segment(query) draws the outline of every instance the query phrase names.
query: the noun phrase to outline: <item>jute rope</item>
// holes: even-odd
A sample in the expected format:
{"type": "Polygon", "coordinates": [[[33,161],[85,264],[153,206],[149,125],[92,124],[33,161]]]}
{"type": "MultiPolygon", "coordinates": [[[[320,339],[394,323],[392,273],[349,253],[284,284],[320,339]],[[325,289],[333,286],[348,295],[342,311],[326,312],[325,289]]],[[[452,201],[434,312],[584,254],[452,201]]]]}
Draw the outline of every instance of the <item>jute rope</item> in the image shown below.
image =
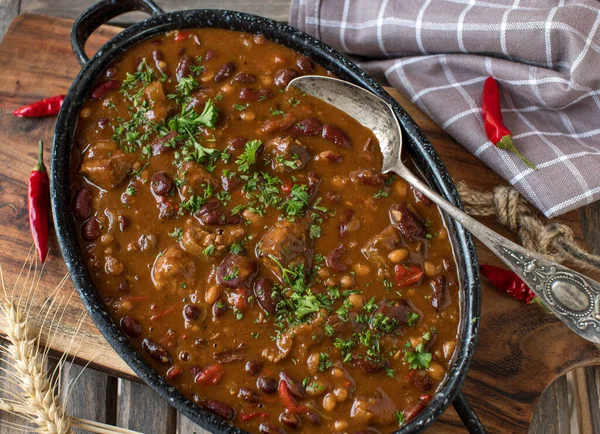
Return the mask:
{"type": "Polygon", "coordinates": [[[566,225],[559,223],[544,224],[537,216],[537,211],[512,187],[501,185],[496,187],[490,192],[472,188],[460,181],[457,185],[466,213],[477,216],[486,216],[495,215],[500,222],[518,234],[524,247],[546,255],[557,263],[569,262],[582,268],[600,270],[600,256],[594,255],[584,250],[575,243],[572,230],[566,225]]]}

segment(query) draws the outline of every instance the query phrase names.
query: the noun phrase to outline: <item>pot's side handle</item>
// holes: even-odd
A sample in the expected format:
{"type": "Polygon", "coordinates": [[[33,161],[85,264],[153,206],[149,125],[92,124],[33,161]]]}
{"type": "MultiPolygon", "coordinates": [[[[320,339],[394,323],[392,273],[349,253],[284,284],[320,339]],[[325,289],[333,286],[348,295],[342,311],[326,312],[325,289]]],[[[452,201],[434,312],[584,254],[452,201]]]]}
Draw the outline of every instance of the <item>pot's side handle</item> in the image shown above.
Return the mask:
{"type": "Polygon", "coordinates": [[[99,27],[107,22],[111,19],[128,12],[137,11],[145,12],[154,16],[165,13],[162,9],[151,0],[102,0],[92,6],[81,15],[75,22],[72,28],[70,39],[73,51],[79,62],[83,66],[90,60],[85,53],[85,43],[90,35],[99,27]]]}
{"type": "Polygon", "coordinates": [[[469,434],[485,434],[486,432],[481,422],[477,416],[461,391],[460,390],[453,402],[453,406],[467,430],[469,434]]]}

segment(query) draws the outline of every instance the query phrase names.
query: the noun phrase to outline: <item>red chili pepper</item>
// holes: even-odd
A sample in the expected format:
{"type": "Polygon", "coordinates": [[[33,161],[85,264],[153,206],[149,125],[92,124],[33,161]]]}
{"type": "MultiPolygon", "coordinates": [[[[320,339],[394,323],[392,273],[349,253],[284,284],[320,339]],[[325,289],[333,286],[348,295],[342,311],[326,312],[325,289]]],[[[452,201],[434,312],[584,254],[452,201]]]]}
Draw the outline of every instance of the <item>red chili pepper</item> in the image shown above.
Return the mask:
{"type": "Polygon", "coordinates": [[[404,287],[419,282],[424,274],[420,266],[415,264],[400,264],[395,267],[396,277],[396,282],[399,287],[404,287]]]}
{"type": "Polygon", "coordinates": [[[59,112],[66,95],[58,95],[41,100],[19,108],[13,111],[13,115],[19,117],[39,117],[55,115],[59,112]]]}
{"type": "Polygon", "coordinates": [[[28,210],[31,233],[41,262],[45,261],[48,251],[49,208],[50,204],[49,177],[45,166],[43,162],[43,144],[41,140],[39,144],[38,161],[30,175],[28,189],[28,210]]]}
{"type": "Polygon", "coordinates": [[[188,38],[189,34],[186,32],[182,32],[180,31],[175,34],[174,39],[176,41],[182,41],[188,38]]]}
{"type": "Polygon", "coordinates": [[[267,418],[271,415],[269,413],[259,412],[254,412],[256,413],[244,414],[240,415],[240,418],[245,421],[251,420],[251,419],[259,417],[262,418],[267,418]]]}
{"type": "Polygon", "coordinates": [[[109,91],[114,90],[121,87],[121,82],[117,80],[107,80],[109,81],[102,82],[96,85],[96,87],[91,91],[90,98],[93,100],[99,100],[103,98],[109,91]]]}
{"type": "Polygon", "coordinates": [[[480,269],[481,273],[495,286],[518,300],[524,301],[528,304],[534,302],[539,304],[546,310],[548,310],[546,306],[542,303],[532,290],[512,271],[491,265],[481,264],[480,269]]]}
{"type": "Polygon", "coordinates": [[[511,132],[504,124],[500,106],[500,95],[497,81],[493,77],[488,77],[484,83],[482,98],[482,116],[486,133],[490,141],[498,148],[512,152],[531,168],[535,170],[536,166],[528,160],[518,151],[513,142],[511,132]]]}
{"type": "Polygon", "coordinates": [[[285,381],[284,380],[280,380],[278,391],[279,395],[282,400],[284,405],[291,413],[295,413],[304,412],[309,410],[307,406],[303,405],[298,406],[295,399],[292,396],[285,381]]]}
{"type": "Polygon", "coordinates": [[[197,375],[194,380],[196,384],[206,386],[215,385],[219,382],[222,377],[223,373],[223,368],[220,364],[216,364],[208,367],[202,371],[197,375]]]}

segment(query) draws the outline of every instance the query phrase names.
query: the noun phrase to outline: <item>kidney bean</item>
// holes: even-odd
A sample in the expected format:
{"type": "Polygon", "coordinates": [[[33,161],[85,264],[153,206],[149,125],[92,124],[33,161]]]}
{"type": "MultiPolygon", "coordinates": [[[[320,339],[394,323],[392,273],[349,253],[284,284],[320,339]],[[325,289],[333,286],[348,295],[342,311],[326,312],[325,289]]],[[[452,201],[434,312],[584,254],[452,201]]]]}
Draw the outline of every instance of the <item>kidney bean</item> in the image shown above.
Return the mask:
{"type": "Polygon", "coordinates": [[[341,243],[330,253],[326,260],[328,267],[332,269],[335,272],[343,272],[347,270],[350,264],[350,261],[344,258],[346,251],[345,247],[341,243]]]}
{"type": "Polygon", "coordinates": [[[90,216],[92,209],[92,192],[87,186],[76,191],[73,200],[72,206],[72,210],[74,217],[80,220],[86,220],[90,216]]]}
{"type": "Polygon", "coordinates": [[[256,90],[249,88],[241,88],[239,95],[239,99],[243,101],[262,101],[272,96],[272,92],[268,89],[262,88],[256,90]]]}
{"type": "Polygon", "coordinates": [[[388,365],[388,361],[375,362],[364,358],[362,359],[358,359],[354,360],[353,365],[357,366],[367,373],[375,373],[383,370],[388,365]]]}
{"type": "Polygon", "coordinates": [[[107,68],[105,72],[105,77],[110,78],[116,76],[119,71],[118,67],[114,66],[110,66],[112,67],[107,68]]]}
{"type": "Polygon", "coordinates": [[[399,229],[403,236],[413,241],[417,238],[423,238],[426,234],[426,230],[422,222],[411,210],[406,203],[403,202],[390,206],[389,216],[390,214],[390,221],[399,229]]]}
{"type": "Polygon", "coordinates": [[[201,314],[201,310],[196,306],[187,304],[184,306],[183,313],[184,317],[188,320],[191,321],[195,320],[199,318],[201,314]]]}
{"type": "Polygon", "coordinates": [[[293,395],[299,398],[303,398],[305,394],[305,389],[302,383],[297,382],[292,379],[285,371],[280,371],[280,380],[284,381],[288,387],[289,392],[293,395]]]}
{"type": "Polygon", "coordinates": [[[90,95],[90,99],[95,100],[99,100],[103,98],[109,91],[117,89],[121,87],[121,82],[117,80],[110,80],[99,83],[95,86],[90,95]]]}
{"type": "Polygon", "coordinates": [[[306,74],[311,74],[315,72],[315,66],[313,62],[305,56],[301,56],[296,59],[296,64],[299,70],[306,74]]]}
{"type": "Polygon", "coordinates": [[[288,411],[284,411],[284,412],[280,414],[279,419],[280,422],[289,427],[293,429],[296,429],[301,426],[301,420],[299,416],[292,413],[288,411]]]}
{"type": "Polygon", "coordinates": [[[82,238],[86,241],[91,242],[95,240],[99,237],[101,233],[101,229],[99,221],[95,217],[91,217],[84,222],[81,228],[81,234],[82,238]]]}
{"type": "Polygon", "coordinates": [[[172,363],[172,357],[168,351],[156,342],[149,338],[145,338],[142,342],[142,349],[152,357],[156,361],[163,364],[167,365],[172,363]]]}
{"type": "Polygon", "coordinates": [[[350,177],[351,181],[369,186],[380,187],[384,185],[384,179],[383,175],[379,172],[369,169],[360,169],[350,173],[350,177]]]}
{"type": "Polygon", "coordinates": [[[259,432],[262,434],[286,434],[284,430],[274,425],[269,423],[264,422],[260,424],[259,428],[259,432]]]}
{"type": "Polygon", "coordinates": [[[243,72],[237,73],[234,78],[234,81],[242,83],[254,83],[256,80],[256,76],[253,75],[253,74],[243,72]]]}
{"type": "Polygon", "coordinates": [[[227,310],[227,305],[225,301],[223,300],[218,300],[213,304],[212,308],[212,312],[214,317],[219,317],[225,314],[227,310]]]}
{"type": "Polygon", "coordinates": [[[221,178],[221,183],[223,190],[230,192],[231,191],[240,183],[240,178],[234,175],[235,176],[228,176],[222,175],[221,178]]]}
{"type": "Polygon", "coordinates": [[[253,287],[254,294],[259,304],[263,310],[270,314],[275,314],[277,305],[280,301],[280,297],[273,297],[273,284],[269,279],[265,278],[259,278],[254,284],[254,289],[253,287]]]}
{"type": "Polygon", "coordinates": [[[270,133],[279,132],[284,130],[290,127],[296,120],[295,115],[288,113],[281,118],[277,119],[270,119],[264,122],[261,127],[262,132],[269,134],[270,133]]]}
{"type": "Polygon", "coordinates": [[[221,66],[215,75],[213,79],[216,82],[220,82],[225,80],[232,76],[236,70],[236,66],[234,63],[230,62],[221,66]]]}
{"type": "Polygon", "coordinates": [[[255,392],[250,389],[245,387],[241,387],[239,390],[237,397],[251,403],[256,403],[260,401],[260,396],[255,392]]]}
{"type": "Polygon", "coordinates": [[[238,254],[230,254],[224,258],[217,268],[217,280],[220,284],[229,288],[237,288],[253,278],[257,271],[257,265],[255,261],[246,256],[238,254]]]}
{"type": "Polygon", "coordinates": [[[419,190],[417,189],[411,184],[410,187],[414,195],[416,200],[418,203],[422,203],[427,206],[431,206],[433,203],[432,201],[419,190]]]}
{"type": "Polygon", "coordinates": [[[153,141],[151,145],[152,149],[152,155],[159,155],[164,153],[170,149],[174,149],[173,148],[165,146],[169,141],[178,135],[177,131],[171,131],[170,133],[153,141]]]}
{"type": "Polygon", "coordinates": [[[431,302],[434,309],[439,312],[445,308],[447,304],[446,302],[447,298],[447,281],[444,275],[437,275],[431,280],[430,285],[432,289],[432,293],[431,302]]]}
{"type": "Polygon", "coordinates": [[[340,163],[343,159],[342,155],[336,153],[330,150],[326,150],[318,154],[315,158],[316,161],[324,161],[334,163],[340,163]]]}
{"type": "Polygon", "coordinates": [[[218,400],[210,400],[205,403],[205,407],[212,412],[217,415],[227,420],[232,420],[235,416],[235,412],[234,408],[223,402],[218,400]]]}
{"type": "Polygon", "coordinates": [[[296,70],[288,68],[277,71],[276,75],[275,73],[274,82],[277,87],[283,88],[287,86],[292,79],[297,78],[298,74],[296,70]]]}
{"type": "Polygon", "coordinates": [[[245,368],[246,372],[247,372],[252,375],[257,375],[260,370],[261,370],[263,366],[262,362],[255,360],[251,360],[246,361],[245,368]]]}
{"type": "Polygon", "coordinates": [[[341,195],[337,193],[330,191],[326,191],[324,194],[325,198],[329,200],[334,203],[339,203],[341,200],[341,195]]]}
{"type": "Polygon", "coordinates": [[[118,216],[119,228],[121,232],[125,230],[129,225],[129,220],[126,216],[120,215],[118,216]]]}
{"type": "Polygon", "coordinates": [[[179,366],[173,365],[172,367],[168,369],[166,373],[166,377],[171,380],[173,380],[181,376],[182,372],[182,370],[179,366]]]}
{"type": "Polygon", "coordinates": [[[322,133],[322,137],[327,140],[332,142],[337,145],[348,149],[351,145],[351,141],[344,131],[335,125],[328,124],[323,126],[322,133]]]}
{"type": "Polygon", "coordinates": [[[321,179],[314,171],[310,171],[308,174],[307,178],[308,182],[308,186],[307,191],[310,197],[310,199],[314,199],[316,196],[318,192],[321,181],[321,179]]]}
{"type": "Polygon", "coordinates": [[[155,63],[156,68],[162,73],[166,74],[167,72],[166,64],[164,61],[164,57],[162,52],[158,50],[153,50],[152,52],[152,56],[155,63]]]}
{"type": "Polygon", "coordinates": [[[224,226],[229,225],[236,225],[242,222],[242,217],[238,214],[232,214],[231,211],[224,209],[223,210],[207,209],[206,205],[198,212],[198,216],[202,222],[206,225],[224,226]]]}
{"type": "Polygon", "coordinates": [[[403,411],[405,424],[413,419],[424,409],[425,405],[423,402],[416,402],[408,407],[403,411]]]}
{"type": "Polygon", "coordinates": [[[152,190],[156,195],[163,196],[168,194],[174,189],[174,183],[170,176],[164,171],[155,172],[152,176],[151,185],[152,190]]]}
{"type": "Polygon", "coordinates": [[[413,376],[412,381],[415,386],[418,390],[422,392],[426,392],[430,390],[432,388],[433,384],[431,379],[428,374],[422,375],[417,374],[413,376]]]}
{"type": "Polygon", "coordinates": [[[176,71],[176,78],[179,83],[182,78],[187,78],[190,74],[190,68],[194,59],[188,55],[184,55],[180,60],[177,66],[176,71]]]}
{"type": "Polygon", "coordinates": [[[305,413],[305,416],[309,422],[313,425],[320,425],[321,421],[321,419],[319,415],[315,412],[310,410],[305,413]]]}
{"type": "Polygon", "coordinates": [[[219,352],[213,353],[213,356],[217,362],[224,364],[226,363],[230,363],[243,360],[246,349],[245,345],[237,348],[224,350],[219,352]]]}
{"type": "Polygon", "coordinates": [[[262,376],[257,379],[257,388],[263,392],[268,394],[272,394],[277,392],[278,388],[278,384],[277,380],[271,377],[267,376],[262,376]]]}
{"type": "Polygon", "coordinates": [[[99,129],[103,130],[107,127],[110,122],[110,119],[106,117],[103,117],[98,120],[97,125],[99,129]]]}
{"type": "Polygon", "coordinates": [[[120,321],[120,326],[128,336],[133,337],[137,337],[141,335],[142,329],[141,324],[137,320],[132,317],[128,316],[123,316],[120,321]]]}
{"type": "Polygon", "coordinates": [[[319,134],[322,132],[323,126],[321,122],[317,119],[313,117],[307,118],[294,124],[291,128],[291,132],[296,135],[303,136],[314,136],[319,134]]]}
{"type": "Polygon", "coordinates": [[[204,58],[205,61],[209,61],[212,59],[217,57],[217,53],[214,50],[210,49],[205,53],[204,58]]]}

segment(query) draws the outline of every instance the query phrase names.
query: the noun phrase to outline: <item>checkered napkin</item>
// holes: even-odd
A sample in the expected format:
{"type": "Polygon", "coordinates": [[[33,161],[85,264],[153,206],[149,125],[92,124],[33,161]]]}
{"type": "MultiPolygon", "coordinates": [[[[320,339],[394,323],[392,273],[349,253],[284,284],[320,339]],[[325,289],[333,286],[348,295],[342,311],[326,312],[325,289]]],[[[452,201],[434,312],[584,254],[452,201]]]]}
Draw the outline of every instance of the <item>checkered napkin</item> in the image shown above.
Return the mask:
{"type": "Polygon", "coordinates": [[[591,0],[292,0],[290,23],[344,52],[358,57],[360,66],[372,75],[384,74],[388,81],[465,147],[513,185],[549,218],[600,199],[600,1],[591,0]],[[489,76],[496,78],[500,85],[502,109],[505,123],[513,132],[515,146],[538,167],[531,170],[514,155],[496,148],[486,137],[481,117],[481,94],[484,80],[489,76]]]}

